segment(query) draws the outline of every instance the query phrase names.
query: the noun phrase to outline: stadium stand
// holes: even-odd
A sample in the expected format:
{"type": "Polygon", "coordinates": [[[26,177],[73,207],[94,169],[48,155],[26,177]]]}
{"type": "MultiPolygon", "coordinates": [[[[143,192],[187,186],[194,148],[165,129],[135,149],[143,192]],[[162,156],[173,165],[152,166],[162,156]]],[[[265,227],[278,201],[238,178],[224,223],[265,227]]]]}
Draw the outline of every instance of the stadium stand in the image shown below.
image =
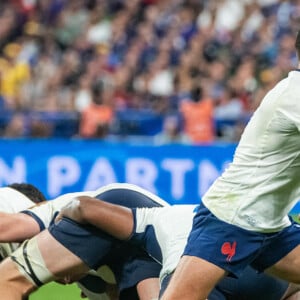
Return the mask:
{"type": "Polygon", "coordinates": [[[3,0],[0,4],[0,137],[60,137],[105,138],[111,136],[123,138],[131,135],[153,137],[163,131],[163,120],[171,114],[181,114],[182,133],[190,135],[190,127],[181,109],[194,102],[209,101],[213,109],[211,115],[200,114],[196,135],[203,138],[194,139],[190,136],[191,143],[238,140],[242,129],[266,91],[292,68],[297,65],[293,42],[295,33],[299,28],[300,1],[258,0],[114,0],[107,1],[101,0],[31,0],[3,0]],[[96,128],[87,135],[80,130],[85,111],[97,106],[104,113],[95,114],[96,128]],[[213,133],[206,133],[208,127],[213,133]]]}

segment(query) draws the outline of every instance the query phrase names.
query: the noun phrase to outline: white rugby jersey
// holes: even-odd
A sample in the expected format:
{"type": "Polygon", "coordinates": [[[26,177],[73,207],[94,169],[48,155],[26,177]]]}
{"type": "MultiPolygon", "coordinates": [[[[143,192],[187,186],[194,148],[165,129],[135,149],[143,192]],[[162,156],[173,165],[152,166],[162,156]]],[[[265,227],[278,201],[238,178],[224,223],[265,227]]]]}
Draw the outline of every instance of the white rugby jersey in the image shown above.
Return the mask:
{"type": "Polygon", "coordinates": [[[152,193],[132,184],[122,183],[113,183],[100,188],[94,191],[88,191],[72,193],[68,193],[58,197],[53,200],[48,201],[40,205],[38,205],[30,209],[24,211],[24,213],[31,215],[39,224],[41,230],[48,228],[50,224],[54,217],[58,214],[62,207],[68,204],[70,201],[79,196],[87,196],[94,197],[100,194],[110,190],[117,189],[127,189],[135,191],[140,192],[163,206],[170,205],[159,197],[153,194],[152,193]]]}
{"type": "Polygon", "coordinates": [[[12,188],[6,187],[2,187],[4,188],[0,188],[0,211],[8,213],[15,213],[32,206],[36,204],[32,201],[30,199],[20,192],[12,188]]]}
{"type": "Polygon", "coordinates": [[[29,215],[34,218],[39,225],[41,231],[49,227],[54,217],[58,214],[61,209],[75,198],[79,196],[89,196],[93,197],[98,195],[98,191],[86,191],[84,192],[80,192],[70,193],[64,194],[52,200],[47,201],[30,208],[22,211],[24,213],[29,215]]]}
{"type": "MultiPolygon", "coordinates": [[[[33,206],[35,203],[25,196],[25,195],[18,191],[12,188],[6,187],[2,187],[4,188],[0,188],[0,210],[1,212],[10,213],[15,213],[33,206]]],[[[17,248],[19,244],[17,243],[1,243],[0,246],[0,255],[3,259],[4,258],[11,254],[17,248]]]]}
{"type": "Polygon", "coordinates": [[[143,245],[151,257],[163,265],[160,275],[160,280],[162,281],[164,277],[174,271],[184,250],[190,230],[192,226],[192,221],[197,209],[198,205],[174,205],[169,207],[145,208],[139,208],[134,210],[135,226],[134,231],[132,235],[132,239],[143,245]]]}
{"type": "MultiPolygon", "coordinates": [[[[94,197],[100,194],[110,190],[119,189],[127,189],[139,192],[147,196],[157,203],[161,204],[163,206],[168,206],[170,205],[159,197],[137,186],[132,184],[120,183],[113,183],[100,188],[94,191],[88,191],[72,193],[65,194],[56,198],[56,199],[48,201],[42,204],[23,211],[23,213],[29,214],[31,216],[37,221],[41,229],[42,230],[49,227],[55,216],[58,214],[62,207],[66,205],[76,197],[81,196],[87,196],[94,197]]],[[[99,267],[98,271],[89,271],[93,274],[100,277],[105,281],[111,284],[117,283],[113,273],[108,266],[104,265],[99,267]]],[[[79,288],[87,295],[89,300],[100,299],[107,300],[109,297],[105,294],[97,294],[90,291],[78,283],[79,288]]]]}
{"type": "Polygon", "coordinates": [[[245,129],[235,153],[233,161],[228,168],[214,183],[203,197],[203,203],[215,216],[224,221],[252,231],[265,232],[274,232],[279,231],[290,224],[288,213],[300,198],[300,186],[298,177],[300,172],[300,71],[291,71],[287,77],[281,81],[266,95],[245,129]]]}

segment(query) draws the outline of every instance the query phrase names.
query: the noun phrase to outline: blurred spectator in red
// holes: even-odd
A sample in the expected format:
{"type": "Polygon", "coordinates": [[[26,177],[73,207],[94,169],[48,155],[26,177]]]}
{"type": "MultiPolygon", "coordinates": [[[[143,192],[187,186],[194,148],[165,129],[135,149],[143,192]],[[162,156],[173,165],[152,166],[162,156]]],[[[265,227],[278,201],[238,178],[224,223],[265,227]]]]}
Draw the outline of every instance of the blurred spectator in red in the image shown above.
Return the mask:
{"type": "Polygon", "coordinates": [[[214,131],[213,114],[213,101],[205,91],[204,84],[201,88],[197,86],[193,89],[193,91],[191,99],[183,100],[180,105],[180,111],[183,117],[184,123],[184,130],[194,144],[206,143],[210,143],[214,141],[215,135],[214,131]]]}
{"type": "Polygon", "coordinates": [[[111,96],[110,92],[106,90],[99,84],[94,86],[92,90],[93,96],[93,102],[83,111],[81,116],[80,131],[80,136],[86,138],[95,138],[100,137],[102,138],[106,136],[108,132],[108,129],[112,123],[114,114],[113,108],[110,102],[111,100],[111,96]]]}

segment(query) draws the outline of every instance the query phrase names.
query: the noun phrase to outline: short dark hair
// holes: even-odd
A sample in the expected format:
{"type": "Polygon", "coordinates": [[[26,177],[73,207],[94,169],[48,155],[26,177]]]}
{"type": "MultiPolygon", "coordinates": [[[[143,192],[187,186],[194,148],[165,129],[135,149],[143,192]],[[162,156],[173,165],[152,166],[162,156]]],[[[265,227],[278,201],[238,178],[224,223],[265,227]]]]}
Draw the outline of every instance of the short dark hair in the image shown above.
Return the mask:
{"type": "Polygon", "coordinates": [[[298,56],[300,59],[300,29],[297,34],[295,43],[295,47],[297,51],[298,56]]]}
{"type": "Polygon", "coordinates": [[[23,194],[35,203],[46,201],[46,199],[42,192],[36,187],[34,185],[26,183],[13,183],[7,186],[8,187],[14,189],[18,191],[23,194]]]}

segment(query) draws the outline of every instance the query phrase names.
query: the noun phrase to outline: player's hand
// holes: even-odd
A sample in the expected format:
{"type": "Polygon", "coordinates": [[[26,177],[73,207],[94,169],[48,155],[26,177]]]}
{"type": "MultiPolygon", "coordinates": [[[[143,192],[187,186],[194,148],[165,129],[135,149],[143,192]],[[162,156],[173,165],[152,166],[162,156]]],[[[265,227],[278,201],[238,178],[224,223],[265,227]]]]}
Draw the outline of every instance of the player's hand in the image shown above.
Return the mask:
{"type": "Polygon", "coordinates": [[[79,223],[85,223],[83,216],[81,212],[80,205],[80,200],[76,198],[72,199],[67,205],[63,207],[58,215],[55,220],[55,223],[57,223],[64,217],[66,217],[75,221],[79,223]]]}

